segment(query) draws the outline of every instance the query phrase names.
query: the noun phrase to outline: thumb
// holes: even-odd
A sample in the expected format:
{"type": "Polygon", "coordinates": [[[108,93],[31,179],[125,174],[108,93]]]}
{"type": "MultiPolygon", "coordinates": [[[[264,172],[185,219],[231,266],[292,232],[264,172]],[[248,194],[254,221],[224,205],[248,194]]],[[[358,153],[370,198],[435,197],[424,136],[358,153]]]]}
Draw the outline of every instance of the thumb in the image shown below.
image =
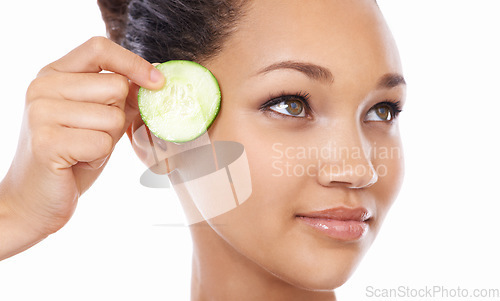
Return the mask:
{"type": "MultiPolygon", "coordinates": [[[[132,124],[139,119],[140,114],[138,104],[138,98],[137,100],[139,90],[139,86],[131,81],[129,81],[129,93],[128,93],[125,105],[125,110],[124,108],[126,118],[124,128],[121,134],[122,136],[126,131],[131,139],[131,135],[130,128],[132,124]]],[[[156,67],[160,63],[153,63],[152,65],[156,67]]]]}

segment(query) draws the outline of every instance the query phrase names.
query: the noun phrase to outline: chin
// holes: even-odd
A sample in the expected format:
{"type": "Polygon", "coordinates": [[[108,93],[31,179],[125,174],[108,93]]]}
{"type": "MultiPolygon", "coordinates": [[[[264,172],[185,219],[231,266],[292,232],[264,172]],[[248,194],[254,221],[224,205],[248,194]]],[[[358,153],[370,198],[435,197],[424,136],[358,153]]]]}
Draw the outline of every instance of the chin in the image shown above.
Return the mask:
{"type": "Polygon", "coordinates": [[[312,275],[308,273],[300,273],[296,275],[284,276],[286,275],[274,275],[290,285],[303,290],[319,292],[323,292],[332,291],[343,285],[349,278],[352,273],[348,270],[346,271],[331,271],[327,274],[316,273],[312,275]]]}
{"type": "Polygon", "coordinates": [[[281,255],[276,253],[275,264],[270,267],[266,268],[272,274],[284,281],[298,288],[311,291],[331,291],[343,285],[351,276],[355,271],[361,260],[368,248],[369,241],[340,245],[326,249],[316,245],[305,245],[290,252],[285,251],[281,255]]]}

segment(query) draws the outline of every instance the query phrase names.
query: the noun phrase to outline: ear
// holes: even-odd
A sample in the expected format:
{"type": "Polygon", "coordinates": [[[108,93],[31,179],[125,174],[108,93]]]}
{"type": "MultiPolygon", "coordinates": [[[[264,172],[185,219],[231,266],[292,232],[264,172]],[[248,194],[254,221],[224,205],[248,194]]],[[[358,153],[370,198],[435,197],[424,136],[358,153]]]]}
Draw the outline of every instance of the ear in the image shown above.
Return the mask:
{"type": "Polygon", "coordinates": [[[127,131],[127,135],[136,154],[143,163],[153,172],[157,174],[167,174],[169,171],[167,165],[167,157],[165,154],[165,142],[152,134],[142,120],[141,116],[139,114],[132,122],[127,131]]]}

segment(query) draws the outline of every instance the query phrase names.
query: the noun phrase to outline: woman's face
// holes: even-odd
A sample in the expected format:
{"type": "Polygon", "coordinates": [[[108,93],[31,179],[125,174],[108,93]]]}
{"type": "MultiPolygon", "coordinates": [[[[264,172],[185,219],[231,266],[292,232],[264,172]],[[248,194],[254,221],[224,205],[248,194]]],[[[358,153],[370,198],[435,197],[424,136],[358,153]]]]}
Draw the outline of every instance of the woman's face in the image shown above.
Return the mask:
{"type": "Polygon", "coordinates": [[[397,112],[404,102],[405,88],[398,52],[388,29],[375,2],[371,0],[347,1],[279,1],[255,0],[250,3],[236,30],[226,42],[220,55],[205,64],[219,80],[223,97],[221,111],[209,133],[210,139],[236,141],[244,145],[251,173],[252,193],[249,199],[237,208],[207,221],[214,231],[239,253],[276,276],[294,285],[311,289],[332,289],[341,285],[348,277],[374,239],[387,212],[399,191],[403,174],[403,164],[397,112]],[[328,213],[319,211],[340,207],[328,213]],[[348,209],[359,210],[350,213],[348,209]]]}

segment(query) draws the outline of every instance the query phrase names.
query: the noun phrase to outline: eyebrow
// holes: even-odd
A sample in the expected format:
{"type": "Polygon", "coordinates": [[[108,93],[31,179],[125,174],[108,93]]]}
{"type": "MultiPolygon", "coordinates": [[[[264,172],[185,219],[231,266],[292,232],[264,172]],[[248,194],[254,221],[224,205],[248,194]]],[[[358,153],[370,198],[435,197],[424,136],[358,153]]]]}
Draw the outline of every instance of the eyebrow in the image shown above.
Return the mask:
{"type": "MultiPolygon", "coordinates": [[[[283,69],[290,69],[298,71],[313,79],[330,83],[334,82],[334,77],[330,70],[324,67],[311,63],[288,60],[289,61],[283,61],[272,64],[259,70],[256,75],[263,74],[276,70],[283,69]]],[[[400,85],[406,85],[406,81],[402,75],[397,73],[387,73],[380,78],[377,84],[377,89],[390,89],[400,85]]]]}
{"type": "Polygon", "coordinates": [[[404,78],[401,74],[395,73],[390,73],[383,75],[379,80],[378,85],[377,83],[377,88],[382,89],[388,89],[393,88],[400,85],[406,85],[406,82],[404,78]]]}
{"type": "Polygon", "coordinates": [[[290,69],[298,71],[313,79],[326,82],[330,82],[330,83],[334,81],[334,77],[332,73],[326,68],[315,64],[303,62],[293,61],[284,61],[275,63],[268,66],[264,68],[257,72],[257,75],[267,73],[271,71],[282,69],[290,69]]]}

